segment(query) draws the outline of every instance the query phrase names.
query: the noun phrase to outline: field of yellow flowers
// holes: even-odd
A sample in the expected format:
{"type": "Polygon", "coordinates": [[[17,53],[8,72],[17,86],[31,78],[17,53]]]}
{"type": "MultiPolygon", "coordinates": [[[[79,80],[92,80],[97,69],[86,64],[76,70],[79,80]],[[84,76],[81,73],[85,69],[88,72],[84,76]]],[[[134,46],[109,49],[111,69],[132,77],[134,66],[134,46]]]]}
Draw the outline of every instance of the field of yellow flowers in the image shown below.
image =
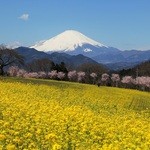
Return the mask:
{"type": "Polygon", "coordinates": [[[108,87],[99,87],[92,85],[55,81],[30,79],[0,78],[0,150],[150,150],[150,93],[133,90],[108,87]]]}

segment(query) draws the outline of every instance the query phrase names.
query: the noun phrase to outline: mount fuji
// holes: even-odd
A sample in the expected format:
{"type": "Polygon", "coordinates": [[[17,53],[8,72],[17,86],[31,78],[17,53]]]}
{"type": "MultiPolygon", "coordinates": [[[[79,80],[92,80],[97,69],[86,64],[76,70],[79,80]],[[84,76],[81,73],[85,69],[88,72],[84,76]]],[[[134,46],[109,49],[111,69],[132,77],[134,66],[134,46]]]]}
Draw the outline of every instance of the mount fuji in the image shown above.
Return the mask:
{"type": "MultiPolygon", "coordinates": [[[[74,30],[68,30],[48,40],[42,41],[37,43],[33,46],[30,48],[34,48],[40,51],[49,52],[49,51],[58,52],[69,52],[74,51],[79,47],[84,47],[85,44],[88,44],[97,47],[107,47],[102,44],[91,39],[79,32],[74,30]]],[[[93,50],[88,49],[84,49],[84,52],[89,52],[93,50]]]]}
{"type": "Polygon", "coordinates": [[[73,55],[82,54],[89,57],[95,57],[99,55],[100,54],[108,52],[116,52],[120,51],[118,49],[106,46],[92,39],[77,31],[73,30],[68,30],[50,39],[43,41],[37,43],[33,46],[30,48],[34,48],[38,50],[38,51],[42,51],[47,53],[58,52],[64,52],[73,55]]]}

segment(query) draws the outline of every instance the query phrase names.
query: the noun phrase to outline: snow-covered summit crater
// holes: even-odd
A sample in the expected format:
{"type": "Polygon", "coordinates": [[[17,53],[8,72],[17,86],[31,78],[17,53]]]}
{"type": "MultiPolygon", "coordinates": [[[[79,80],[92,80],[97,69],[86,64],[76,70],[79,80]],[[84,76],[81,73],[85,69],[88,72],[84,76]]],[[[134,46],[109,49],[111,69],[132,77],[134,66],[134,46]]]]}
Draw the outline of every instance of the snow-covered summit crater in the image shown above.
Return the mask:
{"type": "Polygon", "coordinates": [[[56,51],[59,52],[61,51],[64,52],[74,51],[77,47],[81,47],[85,44],[87,44],[98,47],[108,47],[104,45],[91,39],[79,32],[74,30],[68,30],[50,39],[43,41],[37,43],[33,46],[30,48],[34,48],[40,51],[49,52],[51,51],[56,52],[56,51]]]}

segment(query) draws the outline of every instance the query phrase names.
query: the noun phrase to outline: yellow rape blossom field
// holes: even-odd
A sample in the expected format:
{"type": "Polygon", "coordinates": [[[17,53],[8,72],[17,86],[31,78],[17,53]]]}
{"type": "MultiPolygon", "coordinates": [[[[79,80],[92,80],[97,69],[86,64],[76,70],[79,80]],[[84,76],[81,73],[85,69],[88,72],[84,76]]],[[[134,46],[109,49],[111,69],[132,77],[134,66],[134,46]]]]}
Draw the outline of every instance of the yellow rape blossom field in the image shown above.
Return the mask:
{"type": "Polygon", "coordinates": [[[150,93],[127,89],[123,89],[108,87],[98,87],[94,85],[90,85],[75,83],[58,81],[29,79],[5,78],[0,78],[0,150],[150,150],[150,93]]]}

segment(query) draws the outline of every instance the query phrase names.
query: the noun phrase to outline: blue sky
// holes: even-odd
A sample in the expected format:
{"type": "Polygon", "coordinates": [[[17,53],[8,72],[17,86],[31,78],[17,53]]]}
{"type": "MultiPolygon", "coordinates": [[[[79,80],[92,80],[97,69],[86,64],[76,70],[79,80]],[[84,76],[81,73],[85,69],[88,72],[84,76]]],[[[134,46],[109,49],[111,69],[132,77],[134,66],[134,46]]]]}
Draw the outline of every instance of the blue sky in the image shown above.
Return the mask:
{"type": "Polygon", "coordinates": [[[26,46],[33,45],[35,42],[50,38],[64,31],[69,29],[73,29],[83,33],[91,38],[108,46],[112,46],[123,50],[130,49],[142,49],[140,50],[150,49],[150,0],[0,0],[0,44],[6,44],[21,43],[21,45],[26,46]]]}

